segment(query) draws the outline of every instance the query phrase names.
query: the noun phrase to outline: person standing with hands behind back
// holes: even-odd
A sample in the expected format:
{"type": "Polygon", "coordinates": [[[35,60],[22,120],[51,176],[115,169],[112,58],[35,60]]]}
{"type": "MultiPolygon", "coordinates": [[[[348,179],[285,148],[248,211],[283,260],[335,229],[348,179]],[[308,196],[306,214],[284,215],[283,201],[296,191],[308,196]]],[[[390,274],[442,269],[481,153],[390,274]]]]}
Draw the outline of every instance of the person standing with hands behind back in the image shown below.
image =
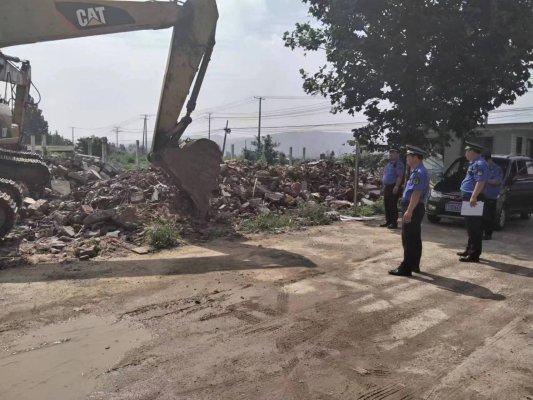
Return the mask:
{"type": "Polygon", "coordinates": [[[491,240],[494,229],[497,209],[497,201],[502,189],[503,177],[503,173],[502,168],[495,163],[490,152],[487,152],[482,155],[488,166],[489,175],[485,190],[485,205],[483,227],[484,233],[483,240],[491,240]]]}
{"type": "Polygon", "coordinates": [[[407,146],[407,163],[411,171],[410,177],[405,187],[402,198],[402,205],[406,210],[403,216],[402,233],[402,243],[404,250],[404,259],[400,266],[396,269],[389,271],[389,274],[399,276],[411,276],[413,272],[420,272],[420,263],[422,252],[421,224],[425,213],[425,200],[429,191],[429,175],[423,163],[423,159],[427,153],[423,150],[414,146],[407,146]]]}
{"type": "Polygon", "coordinates": [[[379,226],[391,229],[398,229],[398,202],[400,195],[400,190],[403,180],[404,166],[400,159],[398,149],[392,147],[389,152],[389,161],[385,168],[382,182],[384,189],[384,201],[386,218],[386,222],[379,226]]]}
{"type": "MultiPolygon", "coordinates": [[[[476,207],[479,201],[485,201],[484,192],[489,176],[489,171],[487,163],[481,156],[482,148],[478,145],[466,141],[465,156],[469,163],[468,170],[460,188],[464,202],[469,202],[471,207],[476,207]]],[[[457,254],[461,257],[458,261],[465,262],[479,262],[482,251],[483,227],[483,216],[465,216],[465,220],[468,233],[468,243],[465,251],[457,254]]]]}

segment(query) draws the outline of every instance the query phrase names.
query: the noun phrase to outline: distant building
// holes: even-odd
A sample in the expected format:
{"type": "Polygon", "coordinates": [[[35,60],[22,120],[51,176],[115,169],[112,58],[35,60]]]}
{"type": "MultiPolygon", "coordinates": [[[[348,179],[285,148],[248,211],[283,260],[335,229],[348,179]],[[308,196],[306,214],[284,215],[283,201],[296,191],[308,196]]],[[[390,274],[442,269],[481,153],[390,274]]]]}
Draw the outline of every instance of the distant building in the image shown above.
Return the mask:
{"type": "MultiPolygon", "coordinates": [[[[533,157],[533,122],[528,123],[490,124],[485,127],[478,130],[478,136],[473,141],[483,146],[494,154],[513,155],[524,155],[533,157]]],[[[456,139],[445,149],[444,156],[444,163],[445,167],[450,166],[453,161],[462,155],[463,147],[461,141],[456,139]]]]}

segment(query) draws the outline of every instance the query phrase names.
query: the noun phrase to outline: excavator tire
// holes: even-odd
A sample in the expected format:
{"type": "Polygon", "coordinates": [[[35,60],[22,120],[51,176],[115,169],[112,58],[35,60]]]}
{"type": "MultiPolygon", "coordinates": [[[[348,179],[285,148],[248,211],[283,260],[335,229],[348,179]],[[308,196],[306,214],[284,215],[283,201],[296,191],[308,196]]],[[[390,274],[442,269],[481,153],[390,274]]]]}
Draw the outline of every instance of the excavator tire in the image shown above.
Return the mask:
{"type": "Polygon", "coordinates": [[[16,222],[17,212],[17,208],[15,204],[8,194],[0,192],[0,238],[2,238],[10,232],[14,226],[16,222]]]}
{"type": "Polygon", "coordinates": [[[170,147],[163,150],[158,156],[154,164],[160,167],[168,173],[179,188],[185,192],[191,199],[196,209],[197,217],[201,220],[205,220],[210,208],[210,200],[213,192],[217,187],[223,161],[222,154],[217,144],[210,140],[206,139],[201,139],[187,144],[181,148],[174,148],[170,147]]]}
{"type": "Polygon", "coordinates": [[[15,182],[7,179],[0,178],[0,191],[1,191],[9,195],[19,209],[22,206],[23,198],[22,188],[15,182]]]}
{"type": "Polygon", "coordinates": [[[35,157],[27,158],[26,152],[9,152],[9,155],[4,148],[0,153],[0,177],[6,179],[23,183],[27,186],[32,196],[39,197],[41,196],[46,186],[50,183],[51,177],[50,171],[46,164],[40,159],[35,157]]]}

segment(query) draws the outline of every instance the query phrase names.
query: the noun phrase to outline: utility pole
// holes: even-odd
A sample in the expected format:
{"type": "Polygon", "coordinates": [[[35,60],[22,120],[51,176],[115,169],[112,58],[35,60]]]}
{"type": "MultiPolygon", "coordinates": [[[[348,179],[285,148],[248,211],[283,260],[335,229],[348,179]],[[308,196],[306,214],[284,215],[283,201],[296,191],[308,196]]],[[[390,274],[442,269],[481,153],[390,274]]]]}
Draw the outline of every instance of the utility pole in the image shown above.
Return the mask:
{"type": "Polygon", "coordinates": [[[116,149],[118,152],[119,146],[119,137],[120,129],[119,127],[115,127],[114,129],[116,136],[116,149]]]}
{"type": "Polygon", "coordinates": [[[259,100],[259,107],[258,126],[258,130],[257,145],[258,153],[262,152],[261,151],[261,132],[262,112],[262,101],[266,98],[258,96],[260,97],[255,96],[254,98],[258,100],[259,100]]]}
{"type": "Polygon", "coordinates": [[[222,152],[223,154],[223,158],[225,155],[226,143],[227,139],[227,135],[231,133],[231,129],[229,129],[229,121],[228,119],[226,126],[226,128],[224,130],[225,132],[223,146],[222,152]]]}
{"type": "Polygon", "coordinates": [[[211,125],[212,113],[209,113],[208,115],[208,119],[209,123],[208,121],[209,126],[208,135],[208,139],[211,140],[211,125]]]}
{"type": "Polygon", "coordinates": [[[107,145],[108,141],[107,137],[103,137],[101,141],[102,145],[102,158],[101,158],[103,163],[107,163],[108,159],[107,145]]]}
{"type": "Polygon", "coordinates": [[[141,149],[143,154],[145,154],[147,153],[148,131],[148,126],[147,124],[149,115],[145,114],[143,115],[142,115],[144,122],[143,130],[142,149],[141,149]]]}
{"type": "Polygon", "coordinates": [[[71,127],[72,137],[72,143],[75,147],[75,127],[71,127]]]}
{"type": "Polygon", "coordinates": [[[355,158],[354,181],[354,212],[357,213],[358,207],[358,196],[359,176],[359,172],[360,154],[361,156],[360,149],[360,144],[359,137],[358,135],[354,135],[355,143],[355,158]]]}
{"type": "Polygon", "coordinates": [[[136,140],[135,157],[136,168],[139,169],[139,146],[140,148],[139,140],[136,140]]]}

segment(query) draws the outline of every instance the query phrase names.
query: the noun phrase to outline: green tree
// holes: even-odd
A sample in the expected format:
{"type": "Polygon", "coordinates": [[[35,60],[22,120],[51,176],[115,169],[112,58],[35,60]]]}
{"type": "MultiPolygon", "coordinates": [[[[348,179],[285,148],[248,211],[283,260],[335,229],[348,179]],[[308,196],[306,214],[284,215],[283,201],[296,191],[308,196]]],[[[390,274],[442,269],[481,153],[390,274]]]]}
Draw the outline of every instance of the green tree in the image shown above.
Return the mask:
{"type": "Polygon", "coordinates": [[[330,97],[334,112],[365,113],[370,125],[355,131],[370,150],[384,138],[394,145],[404,143],[443,145],[449,142],[451,131],[461,138],[486,121],[489,112],[504,104],[512,104],[531,87],[530,70],[533,66],[533,0],[301,0],[309,6],[309,13],[319,24],[298,23],[295,30],[284,34],[285,45],[292,49],[301,48],[307,51],[325,51],[328,63],[313,73],[302,71],[305,92],[330,97]]]}
{"type": "Polygon", "coordinates": [[[23,127],[23,133],[22,144],[29,145],[31,142],[31,136],[35,134],[36,140],[36,144],[40,145],[42,141],[42,135],[46,133],[47,139],[47,145],[57,145],[59,146],[72,145],[72,141],[64,138],[56,131],[53,134],[49,132],[49,125],[43,114],[43,112],[30,96],[29,101],[26,106],[23,127]]]}
{"type": "Polygon", "coordinates": [[[98,157],[102,157],[102,139],[93,135],[92,137],[83,137],[78,139],[76,146],[76,152],[87,155],[89,153],[88,148],[89,150],[89,142],[92,141],[92,155],[98,157]]]}
{"type": "Polygon", "coordinates": [[[262,155],[265,162],[269,165],[273,165],[277,163],[279,154],[276,150],[277,147],[279,147],[279,143],[275,143],[271,135],[267,135],[263,141],[261,148],[262,148],[262,155]]]}
{"type": "Polygon", "coordinates": [[[22,142],[24,144],[30,144],[31,138],[30,140],[31,135],[35,135],[37,144],[41,142],[41,138],[43,134],[49,135],[49,127],[48,123],[44,117],[42,111],[34,101],[33,98],[30,97],[25,109],[25,113],[24,118],[22,132],[23,137],[22,142]]]}

